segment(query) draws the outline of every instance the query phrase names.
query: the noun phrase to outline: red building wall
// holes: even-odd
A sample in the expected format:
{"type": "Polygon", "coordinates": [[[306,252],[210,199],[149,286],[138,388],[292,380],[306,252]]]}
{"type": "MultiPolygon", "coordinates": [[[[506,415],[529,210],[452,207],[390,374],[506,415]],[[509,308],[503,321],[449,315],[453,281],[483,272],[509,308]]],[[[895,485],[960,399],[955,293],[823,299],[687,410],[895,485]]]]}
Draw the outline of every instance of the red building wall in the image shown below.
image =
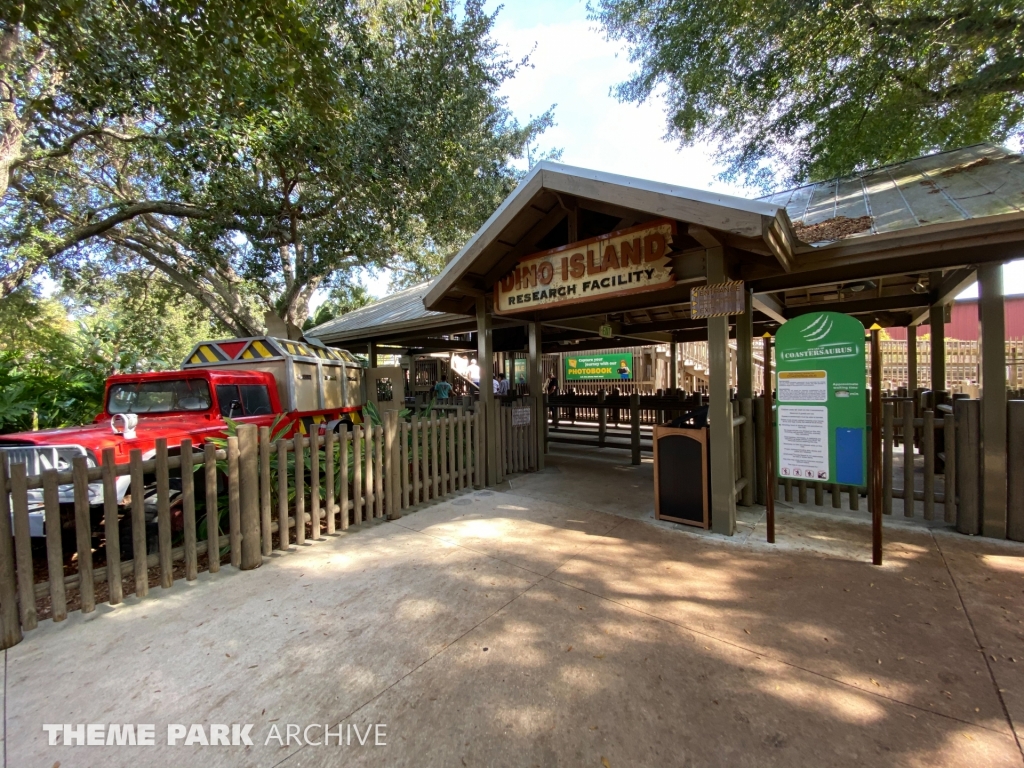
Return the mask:
{"type": "MultiPolygon", "coordinates": [[[[975,340],[979,339],[978,302],[976,298],[954,302],[951,314],[951,322],[945,324],[945,335],[946,339],[975,340]]],[[[1024,296],[1011,296],[1004,298],[1005,337],[1009,339],[1024,339],[1024,296]]],[[[888,328],[887,333],[891,339],[906,340],[906,328],[888,328]]],[[[926,322],[918,326],[918,337],[929,334],[929,326],[926,322]]]]}

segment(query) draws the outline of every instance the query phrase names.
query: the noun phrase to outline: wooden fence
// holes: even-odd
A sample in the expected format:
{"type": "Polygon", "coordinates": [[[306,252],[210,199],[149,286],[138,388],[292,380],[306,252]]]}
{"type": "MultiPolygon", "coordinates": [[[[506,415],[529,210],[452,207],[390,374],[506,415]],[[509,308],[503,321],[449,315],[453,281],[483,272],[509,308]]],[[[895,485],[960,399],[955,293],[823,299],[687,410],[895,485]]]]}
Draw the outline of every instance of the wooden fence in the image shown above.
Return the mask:
{"type": "Polygon", "coordinates": [[[187,439],[173,449],[159,439],[154,458],[145,462],[140,451],[131,451],[128,463],[118,464],[113,449],[104,450],[99,466],[89,467],[85,456],[74,458],[70,472],[45,471],[39,476],[27,476],[25,465],[0,462],[0,647],[12,647],[44,617],[62,622],[71,610],[94,611],[98,601],[118,605],[128,590],[144,598],[154,583],[167,590],[178,579],[195,580],[202,569],[217,573],[223,563],[245,571],[261,566],[263,556],[320,539],[384,516],[395,520],[405,510],[479,484],[482,477],[482,432],[478,415],[462,413],[402,420],[392,411],[379,426],[340,426],[338,432],[271,441],[270,428],[244,425],[218,445],[210,441],[199,449],[187,439]],[[29,490],[42,489],[46,547],[34,546],[29,533],[29,490]],[[128,511],[117,506],[115,484],[118,477],[130,476],[128,511]],[[102,510],[90,507],[89,484],[101,481],[104,492],[102,510]],[[59,488],[71,484],[74,491],[73,512],[60,509],[59,488]],[[102,545],[93,546],[96,529],[102,530],[102,545]],[[123,548],[132,556],[122,562],[123,548]]]}
{"type": "MultiPolygon", "coordinates": [[[[929,408],[917,408],[912,397],[884,397],[882,427],[882,511],[885,516],[894,514],[894,500],[900,500],[901,517],[953,524],[962,534],[981,534],[980,400],[961,398],[929,408]]],[[[1007,538],[1024,542],[1024,400],[1011,400],[1007,407],[1007,538]]],[[[842,495],[846,493],[850,511],[861,511],[861,496],[866,494],[868,488],[780,478],[777,482],[776,498],[842,509],[842,495]]],[[[758,398],[754,414],[763,413],[763,402],[758,398]]],[[[763,445],[763,431],[758,425],[758,446],[763,445]]],[[[758,457],[759,476],[763,476],[763,458],[758,457]]],[[[870,454],[865,478],[870,476],[870,454]]],[[[764,503],[759,490],[758,501],[764,503]]]]}

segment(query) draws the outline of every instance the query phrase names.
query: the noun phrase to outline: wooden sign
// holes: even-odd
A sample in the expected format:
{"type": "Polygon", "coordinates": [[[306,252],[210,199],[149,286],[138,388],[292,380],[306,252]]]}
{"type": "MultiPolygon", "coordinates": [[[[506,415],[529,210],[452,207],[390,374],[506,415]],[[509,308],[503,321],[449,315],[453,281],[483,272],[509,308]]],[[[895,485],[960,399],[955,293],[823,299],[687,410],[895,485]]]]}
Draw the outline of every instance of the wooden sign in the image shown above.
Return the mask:
{"type": "Polygon", "coordinates": [[[729,281],[723,283],[711,284],[691,289],[691,317],[695,319],[743,314],[745,310],[744,281],[729,281]]]}
{"type": "Polygon", "coordinates": [[[527,257],[497,283],[494,290],[495,314],[504,315],[669,288],[676,284],[669,257],[676,228],[676,222],[665,219],[564,246],[527,257]]]}

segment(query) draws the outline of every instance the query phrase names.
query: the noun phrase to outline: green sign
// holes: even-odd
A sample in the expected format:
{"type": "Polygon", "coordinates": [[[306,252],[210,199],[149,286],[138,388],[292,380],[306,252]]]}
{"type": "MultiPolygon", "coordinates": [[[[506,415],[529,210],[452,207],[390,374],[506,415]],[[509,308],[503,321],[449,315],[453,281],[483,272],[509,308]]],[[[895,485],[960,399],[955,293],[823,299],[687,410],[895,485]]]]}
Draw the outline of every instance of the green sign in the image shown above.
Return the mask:
{"type": "Polygon", "coordinates": [[[514,384],[527,384],[527,360],[524,358],[516,358],[514,361],[514,384]]]}
{"type": "Polygon", "coordinates": [[[633,380],[633,356],[628,353],[607,353],[576,356],[566,356],[565,361],[565,380],[570,381],[594,381],[633,380]]]}
{"type": "Polygon", "coordinates": [[[778,409],[776,437],[778,477],[861,486],[866,485],[866,362],[863,324],[851,317],[833,311],[800,316],[781,325],[776,336],[776,384],[778,409]]]}

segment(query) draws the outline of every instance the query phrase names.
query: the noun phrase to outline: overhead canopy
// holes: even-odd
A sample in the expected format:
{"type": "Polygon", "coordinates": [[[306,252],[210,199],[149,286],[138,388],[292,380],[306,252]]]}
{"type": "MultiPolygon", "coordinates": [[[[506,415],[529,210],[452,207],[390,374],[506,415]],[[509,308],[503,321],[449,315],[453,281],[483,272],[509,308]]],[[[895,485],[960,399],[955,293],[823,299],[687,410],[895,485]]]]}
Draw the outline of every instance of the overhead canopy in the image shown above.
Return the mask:
{"type": "Polygon", "coordinates": [[[516,325],[530,321],[545,323],[545,348],[552,344],[623,345],[704,339],[707,323],[690,317],[690,288],[706,281],[706,260],[712,248],[725,255],[727,277],[744,280],[754,292],[755,321],[768,327],[805,312],[826,307],[858,316],[866,325],[901,326],[923,321],[929,306],[948,302],[974,279],[974,268],[981,263],[1003,262],[1024,256],[1024,163],[1020,157],[994,145],[977,145],[789,190],[753,200],[544,162],[536,166],[432,283],[424,283],[314,329],[311,333],[334,345],[372,340],[430,348],[460,334],[456,347],[469,346],[477,297],[488,296],[496,283],[526,256],[667,217],[678,224],[671,257],[676,286],[663,290],[494,317],[496,348],[514,348],[522,334],[510,334],[516,325]],[[611,325],[614,337],[600,340],[598,328],[611,325]]]}

